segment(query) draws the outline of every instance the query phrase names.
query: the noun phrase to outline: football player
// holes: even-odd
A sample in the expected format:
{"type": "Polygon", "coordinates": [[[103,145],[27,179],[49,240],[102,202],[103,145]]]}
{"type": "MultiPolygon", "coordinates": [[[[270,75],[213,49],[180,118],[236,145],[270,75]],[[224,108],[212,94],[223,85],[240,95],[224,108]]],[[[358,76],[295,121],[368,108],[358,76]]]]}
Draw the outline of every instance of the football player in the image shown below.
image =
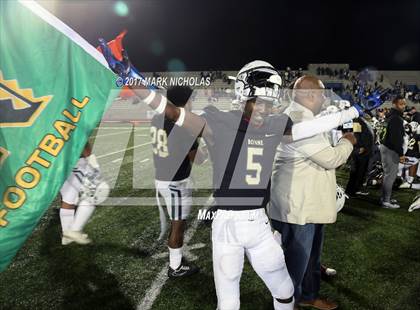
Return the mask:
{"type": "Polygon", "coordinates": [[[407,146],[407,150],[405,153],[405,162],[399,165],[399,175],[403,178],[404,182],[398,187],[402,189],[411,188],[418,189],[420,188],[420,184],[412,184],[415,178],[418,170],[418,163],[420,156],[419,141],[420,143],[420,133],[419,135],[420,128],[417,122],[411,122],[406,125],[406,131],[408,138],[407,146]]]}
{"type": "MultiPolygon", "coordinates": [[[[192,201],[192,191],[190,179],[191,163],[200,164],[204,162],[207,156],[203,149],[198,147],[198,142],[196,138],[189,133],[186,129],[176,126],[162,114],[157,114],[152,118],[150,130],[152,141],[153,153],[155,172],[155,183],[157,194],[158,205],[160,206],[159,193],[164,199],[171,222],[171,228],[168,240],[169,258],[168,276],[173,278],[187,276],[195,273],[199,271],[198,267],[186,260],[182,254],[184,232],[186,224],[186,220],[190,213],[192,201]]],[[[192,89],[188,87],[175,86],[168,89],[167,93],[167,97],[176,107],[183,107],[191,112],[191,103],[189,100],[192,93],[192,89]]]]}
{"type": "MultiPolygon", "coordinates": [[[[360,111],[355,107],[314,120],[293,125],[288,117],[283,114],[271,115],[272,106],[278,100],[281,84],[281,78],[278,73],[269,63],[262,61],[253,61],[242,68],[237,75],[235,83],[235,92],[243,106],[243,111],[222,112],[213,106],[205,107],[203,115],[199,116],[174,105],[163,96],[146,85],[134,89],[136,95],[157,112],[174,121],[176,125],[188,129],[195,137],[202,136],[206,141],[213,164],[213,176],[214,196],[218,209],[212,225],[213,257],[213,270],[219,309],[239,309],[239,283],[246,254],[253,268],[262,279],[271,292],[275,309],[293,309],[293,285],[287,270],[282,249],[274,237],[264,209],[269,199],[269,185],[276,146],[282,141],[291,141],[308,137],[321,132],[328,131],[358,116],[360,111]]],[[[100,39],[102,51],[112,70],[124,78],[131,75],[141,78],[131,65],[125,52],[122,61],[118,61],[112,54],[105,41],[100,39]]]]}
{"type": "Polygon", "coordinates": [[[100,203],[105,200],[109,193],[109,187],[101,178],[98,164],[94,154],[92,154],[90,145],[87,143],[76,166],[61,188],[60,192],[62,199],[61,207],[59,213],[62,230],[62,245],[67,245],[73,242],[84,245],[93,242],[83,231],[84,227],[92,216],[95,209],[95,205],[100,203]]]}

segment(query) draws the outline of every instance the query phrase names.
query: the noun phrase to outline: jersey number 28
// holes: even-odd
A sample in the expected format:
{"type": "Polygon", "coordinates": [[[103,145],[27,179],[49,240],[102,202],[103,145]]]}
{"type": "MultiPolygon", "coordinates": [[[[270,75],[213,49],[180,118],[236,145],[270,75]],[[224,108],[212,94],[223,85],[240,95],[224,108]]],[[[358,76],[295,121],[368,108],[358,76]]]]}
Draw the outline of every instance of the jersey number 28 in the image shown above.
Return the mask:
{"type": "Polygon", "coordinates": [[[153,153],[161,157],[165,158],[169,156],[168,149],[168,142],[167,135],[165,131],[166,130],[155,128],[157,127],[152,126],[151,128],[150,126],[150,130],[152,141],[153,149],[153,153]]]}

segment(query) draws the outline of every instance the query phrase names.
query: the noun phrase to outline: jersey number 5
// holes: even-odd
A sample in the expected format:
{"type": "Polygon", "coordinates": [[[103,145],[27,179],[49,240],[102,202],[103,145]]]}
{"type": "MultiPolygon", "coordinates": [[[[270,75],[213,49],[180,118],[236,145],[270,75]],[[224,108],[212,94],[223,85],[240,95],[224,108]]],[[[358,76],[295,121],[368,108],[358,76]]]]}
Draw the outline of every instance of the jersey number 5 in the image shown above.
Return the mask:
{"type": "Polygon", "coordinates": [[[248,185],[258,185],[260,182],[260,178],[262,167],[260,163],[255,161],[255,156],[262,156],[263,154],[263,148],[250,147],[248,148],[247,159],[247,172],[253,172],[250,174],[247,173],[245,178],[248,185]]]}
{"type": "Polygon", "coordinates": [[[167,135],[165,131],[166,130],[155,128],[157,127],[152,126],[151,128],[150,126],[150,130],[152,141],[153,149],[153,153],[161,157],[165,158],[169,156],[168,150],[167,139],[167,135]]]}

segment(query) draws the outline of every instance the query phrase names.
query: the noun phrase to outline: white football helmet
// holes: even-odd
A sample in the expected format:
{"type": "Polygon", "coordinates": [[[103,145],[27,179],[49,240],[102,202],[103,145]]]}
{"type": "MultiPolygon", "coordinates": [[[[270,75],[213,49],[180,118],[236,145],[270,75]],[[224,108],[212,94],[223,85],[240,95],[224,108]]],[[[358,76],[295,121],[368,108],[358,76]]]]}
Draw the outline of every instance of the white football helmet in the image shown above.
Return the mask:
{"type": "Polygon", "coordinates": [[[256,60],[247,64],[239,71],[235,80],[235,92],[237,99],[241,102],[245,102],[252,98],[258,97],[264,100],[272,101],[275,105],[279,103],[280,91],[282,84],[282,80],[277,70],[272,65],[264,61],[256,60]]]}
{"type": "Polygon", "coordinates": [[[411,212],[415,210],[420,209],[420,195],[417,195],[414,199],[412,204],[409,206],[408,211],[409,212],[411,212]]]}
{"type": "Polygon", "coordinates": [[[337,213],[341,211],[344,206],[345,202],[345,199],[349,197],[345,194],[345,193],[344,189],[339,185],[337,183],[336,188],[336,201],[337,213]]]}
{"type": "Polygon", "coordinates": [[[410,122],[409,124],[411,128],[412,132],[417,132],[418,126],[419,128],[419,123],[415,121],[410,122]]]}
{"type": "Polygon", "coordinates": [[[91,154],[88,158],[87,156],[88,166],[87,170],[84,174],[82,180],[82,185],[79,193],[80,199],[88,202],[93,205],[97,205],[105,201],[108,197],[110,192],[110,188],[106,181],[103,178],[100,171],[100,168],[95,155],[91,154]]]}

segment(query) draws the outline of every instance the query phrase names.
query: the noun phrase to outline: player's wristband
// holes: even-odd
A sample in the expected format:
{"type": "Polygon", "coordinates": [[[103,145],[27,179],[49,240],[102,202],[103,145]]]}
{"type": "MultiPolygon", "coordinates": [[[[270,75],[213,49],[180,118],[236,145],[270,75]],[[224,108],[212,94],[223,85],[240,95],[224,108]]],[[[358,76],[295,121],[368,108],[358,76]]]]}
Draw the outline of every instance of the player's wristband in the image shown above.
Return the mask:
{"type": "Polygon", "coordinates": [[[180,113],[178,119],[175,123],[175,125],[180,126],[180,128],[183,124],[185,119],[185,109],[183,108],[178,108],[180,109],[180,113]]]}
{"type": "Polygon", "coordinates": [[[165,96],[161,96],[161,100],[159,106],[154,110],[159,114],[161,114],[165,112],[165,110],[167,103],[167,98],[165,96]]]}
{"type": "Polygon", "coordinates": [[[150,91],[150,93],[147,97],[143,99],[143,102],[147,104],[148,105],[152,104],[151,103],[154,99],[156,95],[156,92],[154,91],[150,91]]]}

